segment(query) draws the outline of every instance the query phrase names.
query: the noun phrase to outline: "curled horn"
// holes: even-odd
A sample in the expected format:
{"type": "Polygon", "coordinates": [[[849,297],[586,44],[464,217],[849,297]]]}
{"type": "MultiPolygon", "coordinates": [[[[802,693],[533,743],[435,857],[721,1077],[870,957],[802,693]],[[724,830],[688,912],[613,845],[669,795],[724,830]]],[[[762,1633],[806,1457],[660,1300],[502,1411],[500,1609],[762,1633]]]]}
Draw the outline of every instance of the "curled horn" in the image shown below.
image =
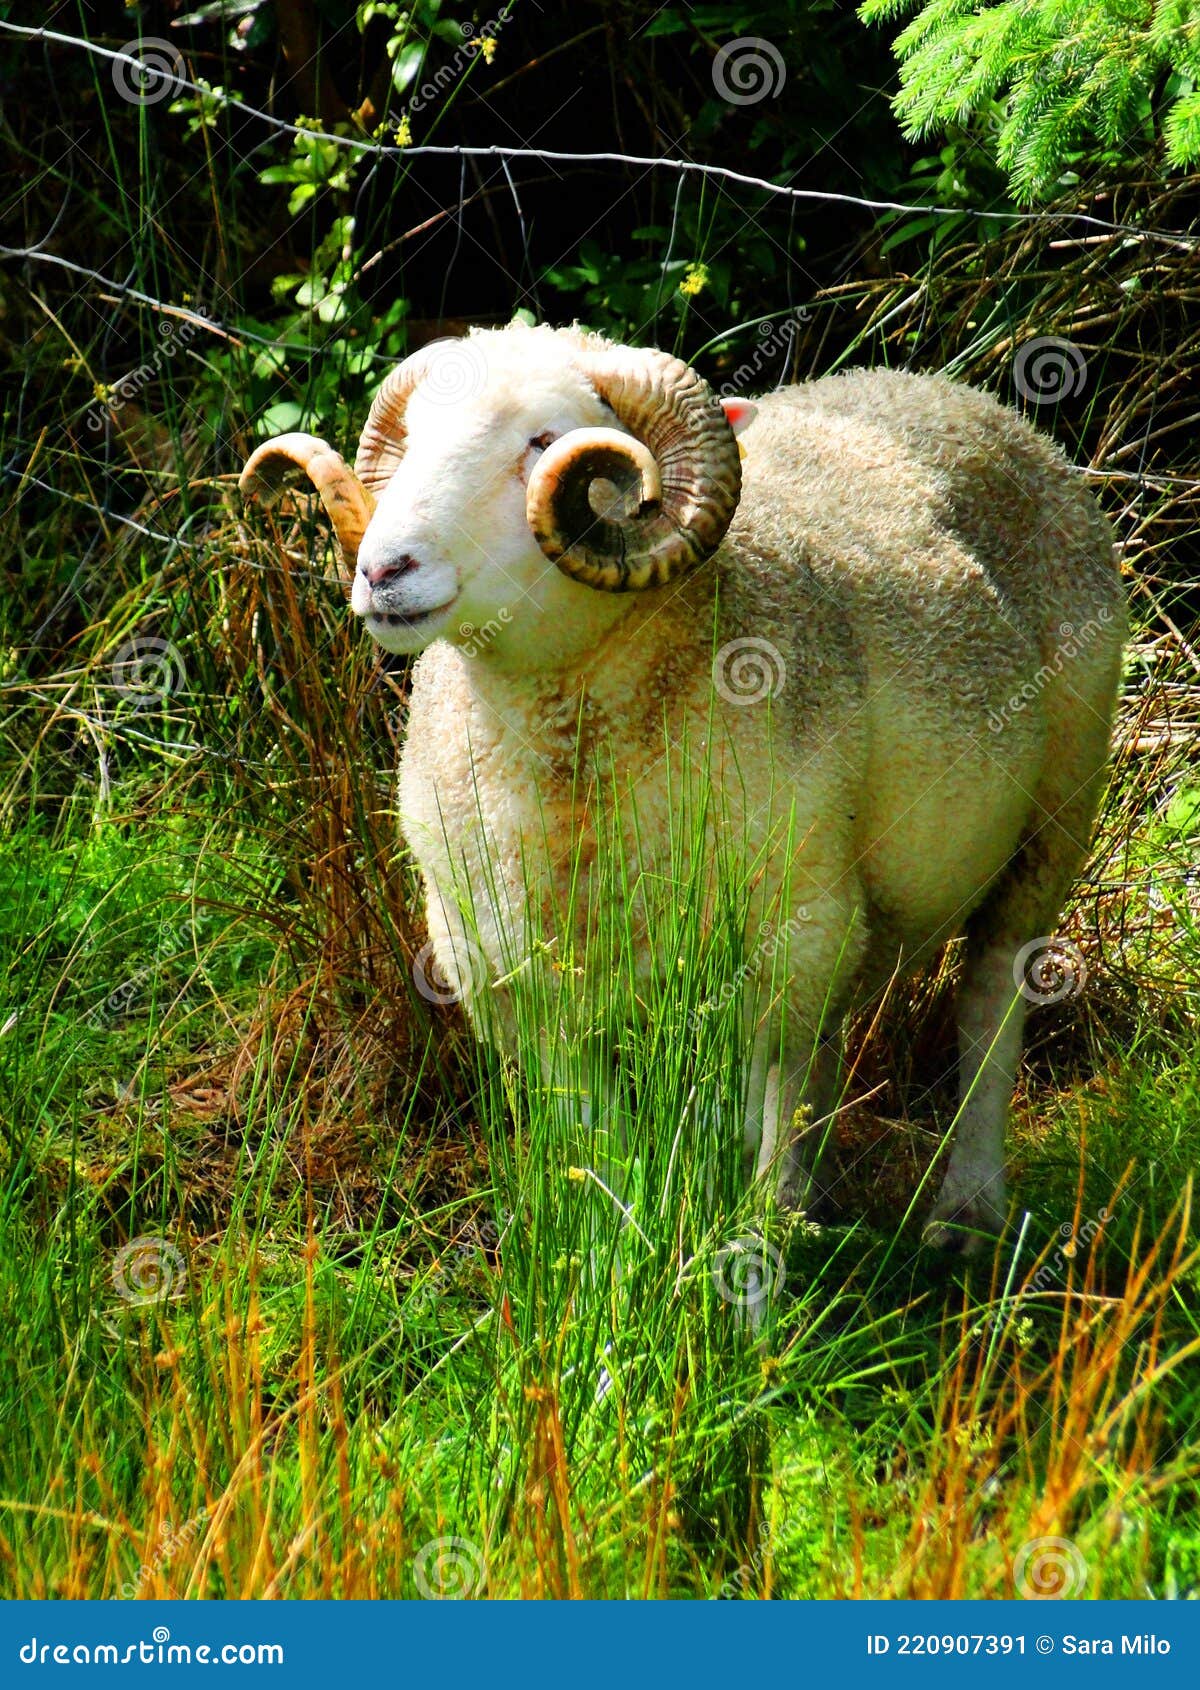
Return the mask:
{"type": "Polygon", "coordinates": [[[298,468],[311,480],[331,521],[341,548],[344,578],[353,579],[359,546],[374,509],[374,496],[334,449],[317,437],[302,433],[290,433],[273,438],[257,448],[247,462],[238,481],[243,497],[257,497],[269,504],[281,493],[286,476],[298,468]]]}
{"type": "Polygon", "coordinates": [[[419,351],[406,359],[388,374],[372,403],[368,417],[361,434],[355,461],[355,473],[368,492],[377,498],[398,468],[406,446],[406,430],[405,413],[409,397],[424,372],[424,359],[419,351]]]}
{"type": "Polygon", "coordinates": [[[329,444],[311,435],[292,432],[267,441],[251,455],[238,482],[244,497],[257,497],[268,503],[278,496],[289,473],[297,468],[307,474],[319,494],[340,543],[345,577],[353,579],[359,547],[377,500],[400,462],[406,443],[404,416],[408,398],[422,373],[418,353],[388,373],[374,400],[359,441],[353,470],[329,444]]]}
{"type": "Polygon", "coordinates": [[[705,381],[684,363],[665,353],[616,348],[579,355],[580,366],[629,434],[607,429],[579,429],[564,435],[542,455],[529,478],[526,517],[542,551],[568,575],[600,591],[632,591],[665,584],[710,556],[723,539],[736,510],[741,488],[740,456],[733,431],[705,381]]]}

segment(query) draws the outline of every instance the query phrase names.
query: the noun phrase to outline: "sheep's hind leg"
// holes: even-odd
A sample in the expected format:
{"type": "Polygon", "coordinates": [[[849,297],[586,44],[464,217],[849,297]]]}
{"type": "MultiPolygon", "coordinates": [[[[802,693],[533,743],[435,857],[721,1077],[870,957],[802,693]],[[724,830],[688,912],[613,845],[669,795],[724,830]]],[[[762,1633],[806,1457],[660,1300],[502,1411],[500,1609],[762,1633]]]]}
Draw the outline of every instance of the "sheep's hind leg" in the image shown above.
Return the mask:
{"type": "Polygon", "coordinates": [[[924,1234],[925,1244],[950,1253],[973,1254],[987,1236],[997,1236],[1004,1227],[1006,1203],[1004,1164],[1005,1128],[1021,1045],[1025,1005],[1014,987],[1012,963],[1020,944],[1003,940],[974,945],[970,942],[958,1003],[959,1103],[952,1149],[938,1199],[924,1234]]]}
{"type": "Polygon", "coordinates": [[[1004,1140],[1028,1004],[1021,985],[1029,970],[1016,967],[1023,947],[1038,939],[1047,947],[1069,886],[1086,857],[1100,776],[1099,772],[1056,809],[1043,799],[1042,821],[967,925],[967,956],[958,998],[959,1104],[954,1141],[942,1187],[924,1235],[927,1245],[964,1255],[974,1253],[986,1237],[1000,1234],[1006,1219],[1004,1140]]]}

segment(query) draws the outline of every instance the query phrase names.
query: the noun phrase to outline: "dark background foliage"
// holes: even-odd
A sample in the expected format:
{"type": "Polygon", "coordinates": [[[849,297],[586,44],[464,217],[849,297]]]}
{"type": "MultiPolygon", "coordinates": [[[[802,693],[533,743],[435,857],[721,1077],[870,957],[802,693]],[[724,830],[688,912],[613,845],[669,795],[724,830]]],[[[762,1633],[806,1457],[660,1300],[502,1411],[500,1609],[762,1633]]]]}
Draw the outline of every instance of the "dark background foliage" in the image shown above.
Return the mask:
{"type": "MultiPolygon", "coordinates": [[[[1115,526],[1137,614],[1152,641],[1144,705],[1154,719],[1189,696],[1150,685],[1154,668],[1194,621],[1199,488],[1191,443],[1200,336],[1195,177],[1174,168],[1154,103],[1135,108],[1123,135],[1043,163],[1048,193],[1026,206],[999,159],[1012,112],[977,95],[906,142],[892,103],[898,87],[891,32],[828,0],[650,7],[595,0],[574,6],[271,0],[97,6],[76,1],[4,14],[35,34],[0,31],[6,173],[0,278],[5,560],[15,590],[0,597],[0,629],[17,727],[39,747],[38,805],[66,804],[103,746],[102,786],[166,748],[274,826],[282,804],[302,831],[312,827],[315,776],[305,768],[327,693],[357,701],[335,758],[364,754],[387,779],[403,677],[346,640],[338,593],[323,581],[321,525],[293,516],[286,583],[277,558],[256,553],[231,480],[258,438],[306,427],[348,446],[386,369],[427,340],[522,312],[680,351],[726,391],[750,392],[862,362],[942,369],[989,387],[1054,432],[1091,476],[1115,526]],[[77,717],[78,687],[128,634],[173,642],[187,653],[190,708],[156,725],[77,717]],[[1050,395],[1031,393],[1021,367],[1043,344],[1068,348],[1065,378],[1050,395]],[[343,668],[318,691],[301,630],[314,619],[343,668]],[[261,776],[281,742],[301,760],[284,796],[261,776]],[[140,79],[134,66],[88,48],[132,53],[176,79],[140,79]],[[49,679],[66,702],[47,714],[37,686],[49,679]]],[[[313,930],[356,901],[337,875],[388,855],[387,821],[344,818],[342,833],[290,869],[298,899],[331,876],[313,930]]],[[[938,14],[941,90],[954,30],[975,31],[971,8],[938,14]]],[[[1147,802],[1171,790],[1170,768],[1138,765],[1147,802]]],[[[1186,78],[1147,83],[1186,105],[1186,78]]]]}
{"type": "MultiPolygon", "coordinates": [[[[1194,1155],[1200,812],[1196,781],[1199,324],[1197,10],[1186,0],[869,0],[722,4],[453,0],[197,0],[0,4],[0,555],[0,1327],[0,1566],[15,1594],[414,1595],[413,1555],[453,1531],[485,1549],[491,1594],[713,1594],[738,1567],[769,1595],[1006,1595],[1031,1545],[1084,1543],[1088,1594],[1196,1593],[1196,1390],[1166,1377],[1196,1342],[1195,1264],[1172,1244],[1194,1155]],[[259,439],[303,427],[349,449],[385,371],[417,346],[519,312],[681,352],[724,391],[748,394],[860,363],[942,370],[991,390],[1059,439],[1111,517],[1134,613],[1112,776],[1092,859],[1060,924],[1087,985],[1033,1015],[1010,1144],[1021,1236],[974,1289],[929,1280],[904,1229],[951,1114],[953,950],[855,1030],[837,1147],[854,1229],[793,1239],[780,1347],[732,1319],[703,1271],[683,1302],[673,1232],[652,1297],[626,1278],[618,1327],[575,1280],[579,1184],[518,1123],[539,1105],[468,1039],[455,1007],[420,992],[421,908],[396,840],[393,779],[407,677],[354,629],[315,501],[301,490],[270,514],[242,505],[235,476],[259,439]],[[134,1308],[117,1282],[142,1245],[156,1246],[174,1285],[134,1308]],[[161,1540],[169,1521],[210,1522],[168,1562],[161,1540]],[[529,1198],[539,1223],[496,1234],[529,1198]],[[121,50],[172,74],[146,81],[121,50]]],[[[666,1144],[695,1113],[681,998],[678,1049],[645,1117],[666,1144]]],[[[699,1181],[683,1209],[708,1212],[702,1162],[672,1153],[664,1177],[699,1181]]],[[[719,1091],[732,1064],[714,1061],[699,1079],[719,1091]]]]}

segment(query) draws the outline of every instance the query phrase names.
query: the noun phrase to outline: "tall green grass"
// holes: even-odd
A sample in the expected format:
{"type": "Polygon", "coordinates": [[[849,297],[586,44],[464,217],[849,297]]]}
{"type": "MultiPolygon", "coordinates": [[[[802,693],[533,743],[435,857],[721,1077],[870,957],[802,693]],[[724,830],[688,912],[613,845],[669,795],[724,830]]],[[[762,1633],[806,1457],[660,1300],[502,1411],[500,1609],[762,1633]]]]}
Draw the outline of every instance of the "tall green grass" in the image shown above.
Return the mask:
{"type": "MultiPolygon", "coordinates": [[[[367,372],[409,346],[404,304],[345,300],[360,341],[299,303],[256,315],[246,262],[268,262],[248,163],[194,112],[177,114],[186,146],[157,149],[153,113],[114,107],[104,73],[88,64],[72,108],[106,112],[94,175],[84,148],[63,163],[53,109],[23,115],[31,243],[83,196],[71,254],[168,305],[205,304],[219,328],[185,343],[161,332],[166,316],[70,273],[14,271],[1,349],[22,396],[2,420],[10,489],[0,533],[16,586],[0,599],[0,1330],[0,1592],[6,1595],[1001,1595],[1045,1581],[1089,1596],[1192,1595],[1199,1589],[1197,1291],[1188,1191],[1200,1103],[1200,804],[1197,799],[1190,377],[1197,351],[1190,255],[1155,249],[1163,285],[1146,283],[1145,249],[1120,238],[1063,252],[1023,228],[926,252],[916,236],[819,299],[786,349],[792,374],[871,358],[947,367],[1006,393],[1015,349],[1047,333],[1073,337],[1089,354],[1083,403],[1042,415],[1093,468],[1124,547],[1136,619],[1114,773],[1093,861],[1063,922],[1089,966],[1082,994],[1034,1016],[1013,1119],[1014,1222],[994,1259],[949,1279],[920,1253],[910,1202],[952,1119],[951,956],[855,1029],[835,1152],[842,1214],[822,1227],[787,1220],[744,1181],[739,1114],[749,1052],[739,1004],[755,863],[693,847],[708,830],[702,789],[660,864],[602,852],[583,956],[549,932],[529,936],[539,967],[516,974],[516,1052],[476,1045],[454,1009],[431,1006],[412,978],[422,939],[411,866],[396,844],[392,783],[406,684],[355,637],[303,498],[262,531],[232,502],[231,474],[273,415],[346,442],[364,415],[367,372]],[[168,651],[169,684],[131,692],[114,668],[127,646],[168,651]],[[118,406],[107,383],[156,359],[154,378],[118,406]],[[545,1027],[566,1032],[547,1076],[545,1027]],[[658,968],[640,968],[649,918],[658,968]]],[[[279,266],[299,271],[343,237],[351,197],[335,186],[284,226],[279,266]]],[[[1091,206],[1172,224],[1188,188],[1121,183],[1091,206]]],[[[748,325],[719,324],[708,369],[718,382],[739,364],[748,325]]],[[[761,984],[765,1004],[788,967],[781,947],[761,984]]]]}
{"type": "MultiPolygon", "coordinates": [[[[1195,1045],[1149,1019],[1129,1050],[1033,1089],[1017,1110],[1015,1222],[992,1263],[947,1282],[873,1190],[894,1138],[863,1142],[854,1080],[838,1148],[843,1213],[835,1225],[785,1219],[744,1178],[740,1112],[748,1059],[741,1007],[757,866],[736,849],[704,850],[715,817],[703,782],[681,802],[668,859],[642,863],[602,847],[588,883],[588,954],[570,952],[570,924],[535,936],[509,988],[516,1047],[505,1053],[430,1029],[389,1054],[365,1008],[365,974],[338,980],[300,946],[280,956],[280,926],[305,924],[305,893],[280,872],[274,823],[207,806],[194,784],[183,808],[133,776],[101,805],[77,803],[15,831],[2,870],[8,1024],[0,1048],[6,1122],[0,1548],[9,1595],[930,1595],[1007,1593],[1037,1575],[1080,1580],[1087,1595],[1182,1591],[1196,1578],[1197,1291],[1186,1190],[1200,1074],[1195,1045]]],[[[926,1160],[951,1118],[941,1103],[916,1121],[926,1160]]],[[[1181,930],[1174,965],[1195,982],[1200,954],[1181,930]]],[[[415,944],[404,927],[379,948],[410,966],[415,944]]]]}

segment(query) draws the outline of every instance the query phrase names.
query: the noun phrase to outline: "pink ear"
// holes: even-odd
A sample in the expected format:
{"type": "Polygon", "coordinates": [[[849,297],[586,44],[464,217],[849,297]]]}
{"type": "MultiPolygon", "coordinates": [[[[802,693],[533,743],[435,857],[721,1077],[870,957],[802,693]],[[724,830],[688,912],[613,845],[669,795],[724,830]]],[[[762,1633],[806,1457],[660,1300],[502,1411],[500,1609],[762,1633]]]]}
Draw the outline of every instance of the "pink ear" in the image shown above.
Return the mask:
{"type": "Polygon", "coordinates": [[[758,408],[756,404],[748,400],[735,398],[722,398],[720,402],[726,417],[735,435],[739,435],[755,417],[758,408]]]}

